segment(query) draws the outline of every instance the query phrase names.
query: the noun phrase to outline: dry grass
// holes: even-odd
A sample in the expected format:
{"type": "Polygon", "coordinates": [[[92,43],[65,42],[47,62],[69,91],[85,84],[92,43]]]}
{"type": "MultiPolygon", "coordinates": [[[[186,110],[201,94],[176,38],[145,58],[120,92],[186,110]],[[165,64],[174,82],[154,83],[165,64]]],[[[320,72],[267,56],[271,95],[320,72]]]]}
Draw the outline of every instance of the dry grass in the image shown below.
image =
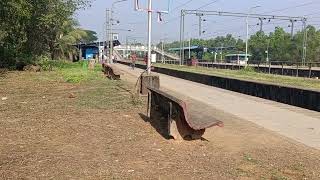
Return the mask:
{"type": "Polygon", "coordinates": [[[279,85],[291,86],[296,87],[311,89],[320,90],[320,80],[307,78],[297,77],[285,76],[269,74],[260,73],[256,72],[252,69],[235,70],[221,69],[217,69],[201,67],[195,67],[183,66],[164,64],[156,64],[156,66],[161,67],[169,68],[183,71],[199,73],[220,76],[233,78],[245,80],[249,80],[261,82],[271,83],[279,85]]]}
{"type": "Polygon", "coordinates": [[[0,102],[0,179],[305,179],[320,179],[320,152],[296,143],[252,124],[233,117],[225,123],[225,128],[213,128],[208,130],[205,136],[209,141],[196,141],[178,142],[165,140],[156,130],[155,120],[148,120],[145,116],[145,102],[132,100],[130,90],[134,85],[120,81],[111,81],[104,78],[101,73],[97,73],[95,78],[89,79],[76,83],[67,82],[61,71],[36,73],[10,72],[4,77],[0,78],[0,96],[9,98],[0,102]]]}

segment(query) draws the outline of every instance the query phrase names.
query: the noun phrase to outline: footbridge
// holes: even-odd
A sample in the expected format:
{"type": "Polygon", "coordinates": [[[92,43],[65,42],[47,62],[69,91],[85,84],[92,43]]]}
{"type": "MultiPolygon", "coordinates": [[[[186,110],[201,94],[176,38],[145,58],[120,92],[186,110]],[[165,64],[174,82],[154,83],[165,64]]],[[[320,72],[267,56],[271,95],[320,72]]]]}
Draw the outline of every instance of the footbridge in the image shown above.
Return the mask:
{"type": "MultiPolygon", "coordinates": [[[[136,52],[141,54],[142,53],[144,54],[148,52],[148,50],[147,46],[143,46],[127,45],[122,45],[115,47],[115,50],[124,57],[129,57],[127,56],[133,52],[136,52]]],[[[163,51],[160,49],[156,47],[152,47],[152,53],[155,53],[157,56],[157,61],[161,61],[170,60],[179,61],[180,58],[177,55],[163,51]]]]}

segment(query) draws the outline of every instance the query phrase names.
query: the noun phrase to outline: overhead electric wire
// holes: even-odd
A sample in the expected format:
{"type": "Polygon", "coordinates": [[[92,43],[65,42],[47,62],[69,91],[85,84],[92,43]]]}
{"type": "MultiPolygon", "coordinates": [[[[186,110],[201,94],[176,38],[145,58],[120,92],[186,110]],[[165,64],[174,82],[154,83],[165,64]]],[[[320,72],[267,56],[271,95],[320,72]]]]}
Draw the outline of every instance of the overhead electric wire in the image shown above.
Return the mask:
{"type": "Polygon", "coordinates": [[[179,5],[171,10],[171,12],[175,11],[175,10],[188,4],[192,2],[194,0],[190,0],[185,3],[181,5],[179,5]]]}
{"type": "Polygon", "coordinates": [[[312,1],[310,2],[301,4],[285,8],[275,10],[271,11],[265,12],[262,14],[269,13],[278,12],[285,11],[289,9],[290,9],[306,6],[311,5],[316,3],[320,3],[318,2],[312,1]]]}
{"type": "Polygon", "coordinates": [[[304,15],[305,16],[307,17],[308,16],[316,15],[320,14],[320,12],[314,12],[316,13],[312,13],[304,15]]]}
{"type": "MultiPolygon", "coordinates": [[[[305,3],[280,9],[277,9],[270,11],[264,13],[281,12],[282,12],[290,9],[302,7],[311,5],[313,4],[320,3],[320,1],[315,2],[315,1],[305,3]]],[[[213,0],[215,1],[206,4],[196,9],[197,10],[201,9],[214,3],[220,1],[218,0],[213,0]]],[[[168,21],[164,23],[167,24],[179,19],[181,17],[179,16],[177,17],[172,18],[168,21]]],[[[272,25],[281,24],[283,23],[264,23],[264,25],[272,25]]],[[[303,16],[309,16],[313,15],[320,14],[320,13],[316,12],[317,13],[313,13],[305,15],[303,16]]],[[[189,3],[191,1],[189,1],[185,3],[184,4],[177,7],[175,9],[179,8],[179,7],[189,3]]],[[[235,19],[228,20],[228,22],[240,19],[238,18],[233,18],[235,19]]],[[[311,18],[308,19],[319,18],[320,18],[320,17],[313,17],[311,18]]],[[[218,24],[227,24],[225,23],[215,23],[218,24]]],[[[278,21],[276,20],[275,20],[276,22],[278,21]]],[[[289,23],[288,25],[290,25],[289,23]]],[[[317,25],[316,23],[315,25],[317,25]]],[[[268,27],[267,29],[269,29],[268,27]]],[[[226,32],[225,30],[224,32],[226,32]]]]}
{"type": "MultiPolygon", "coordinates": [[[[179,8],[187,5],[193,1],[195,0],[190,0],[182,4],[177,6],[170,11],[170,12],[172,15],[172,11],[173,12],[179,8]]],[[[176,20],[177,20],[181,17],[177,16],[179,17],[175,17],[168,20],[163,23],[163,24],[167,24],[175,21],[176,20]]],[[[170,14],[167,16],[171,16],[170,14]]]]}
{"type": "MultiPolygon", "coordinates": [[[[289,7],[275,10],[267,12],[262,13],[264,14],[266,13],[279,12],[284,11],[289,9],[301,7],[310,5],[315,3],[319,3],[317,2],[311,1],[313,2],[309,2],[307,3],[301,4],[294,6],[289,7]]],[[[240,18],[235,18],[231,20],[228,21],[231,21],[239,19],[240,18]]],[[[266,23],[269,24],[271,23],[266,23]]],[[[198,10],[197,8],[196,10],[198,10]]]]}
{"type": "Polygon", "coordinates": [[[210,5],[215,3],[219,1],[220,0],[213,0],[213,1],[202,6],[196,9],[197,10],[199,10],[210,5]]]}

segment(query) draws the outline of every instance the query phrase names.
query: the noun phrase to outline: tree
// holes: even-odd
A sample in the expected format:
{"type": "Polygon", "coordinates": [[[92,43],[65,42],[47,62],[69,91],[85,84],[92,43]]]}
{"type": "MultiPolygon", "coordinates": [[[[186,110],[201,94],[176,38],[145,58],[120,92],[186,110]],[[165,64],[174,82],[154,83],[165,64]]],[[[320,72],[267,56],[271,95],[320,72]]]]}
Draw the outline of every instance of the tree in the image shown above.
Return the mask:
{"type": "Polygon", "coordinates": [[[89,4],[89,0],[41,0],[43,1],[35,0],[8,0],[4,1],[0,1],[0,60],[1,58],[0,66],[11,66],[18,61],[27,61],[28,59],[43,55],[51,54],[51,58],[53,58],[57,48],[56,45],[60,43],[63,36],[73,32],[76,28],[76,24],[72,24],[73,28],[66,28],[65,24],[71,21],[76,10],[87,7],[89,4]]]}
{"type": "Polygon", "coordinates": [[[83,30],[86,32],[86,36],[82,39],[81,38],[81,42],[86,43],[90,43],[94,42],[98,40],[97,35],[98,34],[94,31],[88,30],[83,30]]]}
{"type": "Polygon", "coordinates": [[[283,28],[276,27],[275,32],[270,34],[270,42],[269,55],[273,61],[292,61],[292,53],[291,55],[293,41],[291,39],[291,35],[283,30],[283,28]]]}
{"type": "MultiPolygon", "coordinates": [[[[249,42],[249,53],[252,54],[252,60],[257,61],[262,61],[266,60],[266,50],[268,50],[269,56],[270,61],[295,62],[301,62],[302,57],[303,47],[304,31],[298,31],[293,37],[282,28],[277,27],[273,33],[267,34],[263,32],[258,32],[250,37],[249,42]]],[[[218,48],[218,52],[220,47],[235,47],[234,50],[228,50],[223,52],[224,54],[229,53],[239,53],[245,51],[245,44],[244,40],[235,38],[230,34],[225,35],[227,36],[219,36],[214,38],[208,39],[191,39],[191,46],[203,46],[209,48],[218,48]]],[[[306,62],[320,62],[320,30],[318,30],[312,26],[308,26],[307,47],[307,53],[306,62]]],[[[166,51],[170,48],[180,48],[180,41],[174,41],[174,42],[166,44],[165,49],[166,51]]],[[[213,59],[213,53],[204,53],[203,59],[209,60],[213,59]]],[[[183,43],[187,46],[188,44],[188,40],[183,43]]],[[[161,47],[161,43],[156,46],[161,47]]]]}
{"type": "Polygon", "coordinates": [[[249,48],[250,52],[252,55],[251,59],[254,61],[260,61],[260,62],[266,59],[265,52],[267,50],[268,46],[269,37],[263,32],[258,31],[260,32],[255,33],[257,34],[251,36],[249,42],[249,48]]]}
{"type": "MultiPolygon", "coordinates": [[[[306,62],[318,62],[320,61],[319,57],[320,53],[320,33],[319,29],[318,32],[314,26],[308,26],[307,29],[307,53],[306,62]]],[[[303,32],[299,33],[302,34],[302,33],[303,32]]],[[[300,36],[301,38],[301,35],[300,36]]]]}
{"type": "Polygon", "coordinates": [[[78,54],[78,50],[74,45],[81,42],[84,39],[89,39],[88,36],[87,30],[83,30],[79,28],[76,28],[77,22],[72,19],[68,19],[70,20],[64,22],[64,24],[62,28],[63,30],[59,36],[59,37],[54,45],[53,57],[54,59],[58,59],[68,57],[69,57],[70,60],[73,55],[78,54]]]}
{"type": "Polygon", "coordinates": [[[21,56],[21,51],[27,38],[25,33],[26,29],[26,25],[30,18],[31,14],[30,9],[30,5],[26,1],[20,0],[19,1],[15,0],[8,0],[4,1],[0,1],[0,59],[0,67],[5,67],[15,65],[16,57],[21,56]]]}

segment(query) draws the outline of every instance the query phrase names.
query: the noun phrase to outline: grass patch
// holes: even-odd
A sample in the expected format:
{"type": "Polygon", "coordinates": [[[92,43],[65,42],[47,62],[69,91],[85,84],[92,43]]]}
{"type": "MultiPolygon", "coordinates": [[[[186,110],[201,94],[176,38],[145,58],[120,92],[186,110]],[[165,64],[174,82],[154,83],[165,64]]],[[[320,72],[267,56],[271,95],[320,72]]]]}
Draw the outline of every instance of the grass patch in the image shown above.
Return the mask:
{"type": "Polygon", "coordinates": [[[138,107],[143,104],[140,98],[135,96],[135,94],[131,92],[129,85],[122,81],[113,81],[106,78],[102,75],[101,66],[100,64],[97,64],[93,70],[88,70],[88,66],[85,61],[74,63],[61,63],[56,66],[56,72],[63,78],[65,82],[76,84],[81,84],[81,89],[83,89],[79,95],[78,102],[77,104],[81,107],[100,109],[108,109],[113,111],[133,108],[138,107]]]}
{"type": "Polygon", "coordinates": [[[190,72],[206,74],[225,77],[234,78],[244,80],[255,81],[275,84],[278,85],[283,85],[287,86],[303,88],[320,90],[320,80],[307,78],[298,77],[294,77],[278,75],[260,73],[256,72],[253,68],[250,67],[240,70],[214,69],[213,68],[197,67],[181,66],[177,65],[163,64],[157,64],[154,66],[160,67],[183,71],[190,72]]]}
{"type": "Polygon", "coordinates": [[[62,61],[55,61],[54,63],[50,62],[51,66],[51,70],[46,71],[42,72],[40,77],[37,77],[39,81],[45,81],[56,80],[69,83],[77,87],[74,91],[69,93],[76,97],[75,98],[76,107],[82,108],[99,109],[104,109],[114,111],[134,108],[139,107],[143,105],[143,101],[133,93],[130,89],[132,89],[130,85],[125,82],[121,81],[113,81],[108,79],[103,75],[101,65],[97,64],[93,70],[89,70],[87,65],[85,61],[75,63],[62,61]]]}
{"type": "MultiPolygon", "coordinates": [[[[47,64],[50,64],[50,69],[56,71],[63,78],[65,82],[72,83],[80,83],[89,81],[93,80],[102,79],[104,78],[101,76],[101,67],[98,63],[93,70],[89,70],[86,61],[76,62],[76,63],[61,61],[48,61],[47,64]]],[[[42,68],[45,67],[49,67],[47,66],[42,66],[42,68]]]]}
{"type": "Polygon", "coordinates": [[[289,178],[279,173],[275,172],[273,172],[271,176],[271,180],[288,180],[289,178]]]}
{"type": "Polygon", "coordinates": [[[81,92],[80,96],[78,100],[78,105],[81,107],[99,109],[106,109],[116,111],[120,111],[124,109],[129,109],[139,107],[143,104],[142,100],[134,95],[129,89],[129,85],[128,85],[121,81],[117,81],[105,80],[101,81],[99,80],[95,80],[85,84],[85,91],[81,92]]]}

